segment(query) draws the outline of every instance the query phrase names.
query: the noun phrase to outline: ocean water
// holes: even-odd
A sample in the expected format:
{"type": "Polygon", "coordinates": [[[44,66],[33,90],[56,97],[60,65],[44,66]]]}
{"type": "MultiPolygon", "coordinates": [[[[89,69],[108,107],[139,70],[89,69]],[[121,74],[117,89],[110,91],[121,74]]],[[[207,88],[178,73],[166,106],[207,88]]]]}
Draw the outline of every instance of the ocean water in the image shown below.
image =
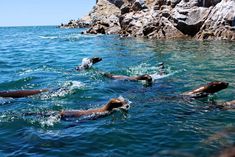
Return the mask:
{"type": "Polygon", "coordinates": [[[158,41],[134,38],[123,38],[113,35],[80,35],[81,29],[59,29],[55,27],[1,27],[0,32],[0,91],[7,90],[36,89],[48,88],[52,91],[26,98],[12,99],[0,98],[0,156],[125,156],[180,157],[184,156],[195,157],[213,156],[226,147],[232,146],[235,141],[235,136],[234,132],[235,112],[223,110],[213,107],[215,103],[235,100],[235,42],[217,41],[210,42],[206,41],[180,40],[158,41]],[[83,119],[64,121],[53,115],[47,117],[38,115],[23,116],[23,113],[32,112],[54,112],[69,109],[86,109],[100,107],[110,99],[121,96],[133,102],[128,113],[116,112],[109,116],[94,120],[83,119]],[[226,89],[206,98],[195,100],[187,100],[180,98],[179,94],[215,80],[230,82],[230,86],[226,89]],[[155,79],[152,86],[147,86],[142,82],[134,82],[108,79],[101,75],[99,71],[132,76],[143,74],[155,74],[155,79]],[[90,70],[79,72],[74,68],[80,64],[83,58],[92,56],[102,57],[103,61],[94,65],[90,70]],[[159,70],[157,65],[163,61],[168,74],[162,77],[157,75],[159,70]]]}

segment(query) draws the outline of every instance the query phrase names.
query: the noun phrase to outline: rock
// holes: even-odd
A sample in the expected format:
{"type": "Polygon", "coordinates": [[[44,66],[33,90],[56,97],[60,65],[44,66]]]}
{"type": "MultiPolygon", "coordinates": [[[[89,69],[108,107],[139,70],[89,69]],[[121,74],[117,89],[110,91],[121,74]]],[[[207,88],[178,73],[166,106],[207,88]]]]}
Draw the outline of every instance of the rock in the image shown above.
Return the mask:
{"type": "Polygon", "coordinates": [[[86,28],[90,27],[91,23],[90,21],[86,21],[81,19],[79,20],[71,20],[67,23],[69,24],[63,24],[63,23],[58,27],[63,28],[86,28]]]}
{"type": "Polygon", "coordinates": [[[86,31],[86,33],[119,34],[122,36],[147,37],[153,39],[192,38],[200,40],[235,40],[235,0],[98,0],[96,5],[86,18],[83,18],[79,21],[70,21],[69,24],[64,24],[60,27],[66,28],[68,27],[73,28],[90,26],[91,28],[86,31]]]}
{"type": "MultiPolygon", "coordinates": [[[[176,28],[178,29],[185,34],[193,37],[193,36],[197,34],[207,17],[211,10],[212,9],[201,7],[196,7],[190,8],[190,9],[186,7],[186,10],[185,8],[181,6],[173,9],[172,17],[175,23],[176,28]]],[[[194,4],[195,6],[195,3],[194,4]]]]}
{"type": "Polygon", "coordinates": [[[131,11],[131,6],[128,4],[124,5],[123,5],[120,10],[121,10],[121,15],[128,13],[131,11]]]}
{"type": "Polygon", "coordinates": [[[197,39],[204,40],[204,39],[211,40],[219,39],[220,40],[235,40],[235,29],[234,25],[235,11],[235,1],[231,0],[223,0],[215,6],[211,11],[206,20],[200,29],[196,36],[197,39]],[[209,35],[208,36],[208,32],[214,32],[209,35]]]}
{"type": "Polygon", "coordinates": [[[133,7],[131,7],[133,11],[138,11],[142,10],[142,6],[140,2],[139,1],[135,1],[132,6],[133,7]]]}
{"type": "Polygon", "coordinates": [[[89,29],[86,33],[93,34],[105,34],[105,30],[104,26],[98,24],[89,29]]]}

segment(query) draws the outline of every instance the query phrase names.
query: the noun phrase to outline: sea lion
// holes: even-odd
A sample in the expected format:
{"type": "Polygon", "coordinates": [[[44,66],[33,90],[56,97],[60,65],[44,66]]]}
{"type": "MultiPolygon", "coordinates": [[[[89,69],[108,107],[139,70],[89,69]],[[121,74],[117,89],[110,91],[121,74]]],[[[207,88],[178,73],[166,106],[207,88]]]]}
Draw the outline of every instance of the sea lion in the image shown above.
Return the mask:
{"type": "Polygon", "coordinates": [[[162,62],[161,61],[158,65],[159,69],[159,75],[161,76],[166,74],[165,69],[164,63],[162,62]]]}
{"type": "Polygon", "coordinates": [[[0,91],[0,97],[5,97],[18,98],[30,96],[42,93],[43,92],[47,92],[50,90],[46,89],[42,89],[40,90],[26,90],[10,91],[0,91]]]}
{"type": "Polygon", "coordinates": [[[128,80],[133,81],[144,80],[149,84],[150,84],[154,81],[154,77],[157,76],[155,75],[162,76],[166,74],[165,69],[165,67],[163,62],[160,62],[158,65],[158,67],[159,73],[151,74],[152,75],[147,74],[136,76],[131,76],[119,75],[115,75],[108,73],[100,73],[102,74],[106,77],[119,80],[128,80]]]}
{"type": "Polygon", "coordinates": [[[144,80],[148,83],[152,83],[152,77],[149,75],[148,74],[136,76],[131,76],[119,75],[115,75],[108,73],[103,73],[104,76],[112,79],[123,80],[128,80],[133,81],[144,80]]]}
{"type": "Polygon", "coordinates": [[[61,118],[61,119],[74,118],[78,118],[84,116],[92,115],[101,116],[109,115],[110,114],[114,111],[118,109],[122,109],[126,111],[130,108],[130,102],[121,97],[117,98],[110,99],[108,103],[103,106],[99,108],[94,109],[82,110],[69,110],[61,111],[59,114],[61,118]]]}
{"type": "Polygon", "coordinates": [[[85,70],[91,68],[93,64],[97,63],[103,60],[101,59],[103,58],[96,57],[92,57],[94,58],[83,58],[81,65],[77,66],[76,69],[78,71],[85,70]]]}
{"type": "Polygon", "coordinates": [[[214,81],[216,82],[211,82],[205,85],[199,87],[191,91],[185,92],[180,95],[187,96],[188,96],[192,98],[197,98],[206,97],[211,94],[213,94],[228,87],[229,83],[218,81],[214,81]]]}
{"type": "Polygon", "coordinates": [[[216,106],[217,107],[224,110],[234,110],[235,108],[235,100],[231,100],[233,101],[224,102],[224,103],[215,104],[216,106]]]}

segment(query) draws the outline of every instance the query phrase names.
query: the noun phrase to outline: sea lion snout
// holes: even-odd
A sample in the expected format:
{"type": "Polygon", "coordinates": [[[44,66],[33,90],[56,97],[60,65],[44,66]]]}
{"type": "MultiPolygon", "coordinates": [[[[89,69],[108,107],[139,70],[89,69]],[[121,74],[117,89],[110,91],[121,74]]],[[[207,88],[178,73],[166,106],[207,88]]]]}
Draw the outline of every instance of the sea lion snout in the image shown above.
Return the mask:
{"type": "Polygon", "coordinates": [[[220,81],[216,81],[208,83],[208,87],[207,92],[210,93],[214,93],[219,91],[228,87],[229,83],[220,81]]]}
{"type": "Polygon", "coordinates": [[[127,100],[126,100],[122,97],[118,97],[120,98],[114,98],[110,100],[106,106],[105,110],[106,109],[108,111],[112,111],[118,109],[128,110],[130,108],[130,104],[131,102],[127,100]]]}
{"type": "Polygon", "coordinates": [[[91,57],[91,62],[94,64],[99,62],[102,61],[102,58],[98,57],[93,57],[92,59],[91,57]]]}
{"type": "Polygon", "coordinates": [[[146,74],[144,75],[139,76],[138,80],[145,80],[149,83],[153,82],[152,81],[152,77],[150,75],[146,74]]]}

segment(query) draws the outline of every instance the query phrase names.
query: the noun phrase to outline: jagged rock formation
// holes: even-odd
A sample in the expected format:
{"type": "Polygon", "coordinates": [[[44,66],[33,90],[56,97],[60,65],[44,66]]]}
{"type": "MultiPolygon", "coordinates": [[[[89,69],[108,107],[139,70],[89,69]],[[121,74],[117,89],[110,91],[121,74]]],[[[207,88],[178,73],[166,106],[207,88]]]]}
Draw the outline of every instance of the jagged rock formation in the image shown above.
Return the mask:
{"type": "Polygon", "coordinates": [[[89,21],[89,19],[84,20],[82,19],[78,20],[70,20],[67,24],[63,24],[63,23],[58,27],[60,28],[89,28],[91,25],[91,21],[89,21]]]}
{"type": "Polygon", "coordinates": [[[90,24],[90,28],[84,33],[90,33],[95,34],[99,33],[106,34],[120,34],[123,36],[129,36],[144,37],[158,39],[166,39],[190,37],[203,40],[204,39],[218,39],[235,40],[235,0],[97,0],[97,4],[89,14],[87,20],[81,19],[90,24]]]}

